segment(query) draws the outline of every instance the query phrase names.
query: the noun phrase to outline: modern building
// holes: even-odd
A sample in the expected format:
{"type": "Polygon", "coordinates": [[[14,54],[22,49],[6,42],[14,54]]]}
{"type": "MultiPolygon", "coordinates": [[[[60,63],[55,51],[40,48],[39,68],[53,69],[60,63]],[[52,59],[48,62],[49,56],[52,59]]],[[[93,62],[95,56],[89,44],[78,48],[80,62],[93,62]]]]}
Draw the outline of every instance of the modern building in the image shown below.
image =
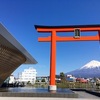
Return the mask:
{"type": "MultiPolygon", "coordinates": [[[[37,76],[36,78],[37,82],[42,82],[42,80],[45,80],[46,83],[49,83],[50,81],[50,76],[37,76]]],[[[61,81],[60,75],[56,75],[55,78],[56,83],[62,82],[61,81]]]]}
{"type": "Polygon", "coordinates": [[[12,72],[22,64],[36,64],[37,62],[25,49],[14,37],[10,34],[4,26],[0,23],[0,87],[2,84],[7,78],[8,77],[12,74],[12,72]]]}
{"type": "Polygon", "coordinates": [[[36,78],[36,82],[39,83],[43,82],[41,81],[44,80],[47,84],[49,81],[49,76],[37,76],[36,78]]]}
{"type": "Polygon", "coordinates": [[[28,69],[24,69],[24,71],[23,72],[19,74],[19,82],[24,82],[26,85],[29,81],[29,83],[34,84],[36,80],[36,73],[37,75],[36,69],[32,68],[34,67],[29,67],[28,69]]]}
{"type": "Polygon", "coordinates": [[[14,84],[16,81],[15,77],[13,76],[15,75],[10,75],[9,80],[9,84],[14,84]]]}

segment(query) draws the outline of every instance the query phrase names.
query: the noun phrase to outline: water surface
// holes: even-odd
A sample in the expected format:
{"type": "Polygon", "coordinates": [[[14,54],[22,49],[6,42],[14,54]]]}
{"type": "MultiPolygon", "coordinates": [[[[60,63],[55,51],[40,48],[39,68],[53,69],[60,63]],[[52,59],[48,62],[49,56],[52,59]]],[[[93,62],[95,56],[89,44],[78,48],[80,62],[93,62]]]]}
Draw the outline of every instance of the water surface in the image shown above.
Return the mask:
{"type": "MultiPolygon", "coordinates": [[[[42,88],[28,87],[11,87],[9,88],[0,88],[0,92],[13,92],[26,93],[49,93],[47,88],[42,88]]],[[[57,93],[73,93],[73,91],[69,89],[64,89],[58,88],[57,91],[57,93]]]]}

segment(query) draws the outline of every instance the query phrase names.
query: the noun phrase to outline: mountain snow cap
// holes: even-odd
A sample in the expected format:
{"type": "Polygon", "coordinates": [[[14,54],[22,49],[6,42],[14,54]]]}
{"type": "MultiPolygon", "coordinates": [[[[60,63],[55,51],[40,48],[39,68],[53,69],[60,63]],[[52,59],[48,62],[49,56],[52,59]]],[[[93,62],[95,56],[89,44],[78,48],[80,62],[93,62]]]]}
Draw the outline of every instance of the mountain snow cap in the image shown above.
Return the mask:
{"type": "Polygon", "coordinates": [[[91,61],[79,69],[87,69],[96,68],[100,68],[100,62],[95,60],[93,60],[91,61]]]}

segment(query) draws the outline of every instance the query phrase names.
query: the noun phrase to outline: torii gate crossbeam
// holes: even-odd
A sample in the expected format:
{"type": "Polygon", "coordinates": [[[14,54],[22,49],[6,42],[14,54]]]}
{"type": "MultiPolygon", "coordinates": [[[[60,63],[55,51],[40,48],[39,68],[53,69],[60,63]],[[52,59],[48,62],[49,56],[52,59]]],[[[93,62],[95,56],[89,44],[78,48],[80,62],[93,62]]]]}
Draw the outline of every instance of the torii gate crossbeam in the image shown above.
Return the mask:
{"type": "Polygon", "coordinates": [[[36,30],[39,32],[45,33],[46,32],[50,32],[51,34],[51,36],[47,37],[42,37],[38,38],[38,41],[41,42],[51,42],[51,49],[50,64],[50,86],[49,90],[52,91],[56,91],[55,79],[56,67],[56,42],[61,42],[76,41],[100,41],[100,25],[80,25],[64,26],[47,26],[35,25],[36,30]],[[85,32],[96,31],[99,33],[97,35],[93,36],[89,35],[91,36],[80,36],[77,38],[73,36],[72,38],[72,36],[68,37],[61,37],[57,36],[57,34],[55,33],[60,32],[74,32],[76,28],[77,30],[78,28],[81,32],[85,32]]]}

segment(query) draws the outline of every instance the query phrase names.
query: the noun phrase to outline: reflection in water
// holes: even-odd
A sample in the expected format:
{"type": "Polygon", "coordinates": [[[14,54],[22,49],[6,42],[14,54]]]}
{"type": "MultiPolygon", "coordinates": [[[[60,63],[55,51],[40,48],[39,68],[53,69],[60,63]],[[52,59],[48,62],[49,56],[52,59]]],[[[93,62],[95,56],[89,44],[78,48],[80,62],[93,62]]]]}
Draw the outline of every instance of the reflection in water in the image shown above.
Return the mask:
{"type": "MultiPolygon", "coordinates": [[[[28,93],[47,93],[48,91],[48,89],[46,88],[42,88],[28,87],[15,87],[13,88],[0,88],[0,92],[17,92],[21,93],[19,92],[28,93]]],[[[64,89],[58,88],[57,91],[59,93],[72,93],[74,92],[69,89],[64,89]]]]}

